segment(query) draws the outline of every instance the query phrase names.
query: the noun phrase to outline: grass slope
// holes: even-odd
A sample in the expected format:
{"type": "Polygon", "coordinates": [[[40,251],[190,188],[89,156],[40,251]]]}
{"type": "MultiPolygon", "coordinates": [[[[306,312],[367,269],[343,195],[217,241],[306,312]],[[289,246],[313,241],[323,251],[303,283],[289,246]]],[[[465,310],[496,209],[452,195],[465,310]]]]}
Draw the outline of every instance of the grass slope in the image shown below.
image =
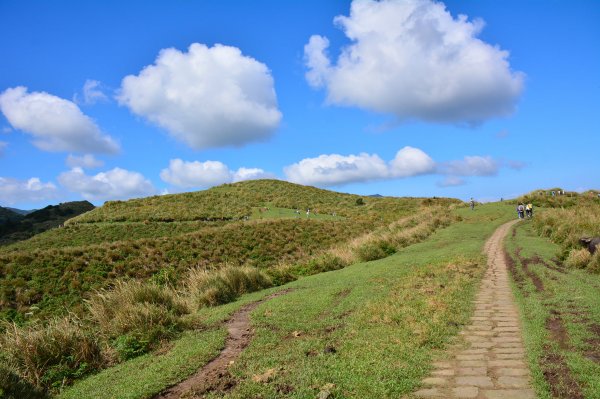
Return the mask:
{"type": "MultiPolygon", "coordinates": [[[[237,398],[257,397],[272,398],[284,396],[292,398],[316,397],[321,389],[329,389],[335,398],[356,397],[396,398],[417,388],[421,378],[427,374],[432,360],[469,320],[474,292],[485,268],[485,260],[481,253],[484,242],[500,224],[513,217],[512,206],[491,204],[478,207],[473,211],[462,209],[458,210],[464,220],[436,232],[424,242],[407,247],[395,255],[377,261],[356,264],[344,269],[304,278],[286,286],[294,291],[260,305],[252,315],[256,335],[250,345],[231,369],[238,385],[226,395],[213,395],[237,398]],[[264,382],[255,382],[252,377],[268,373],[273,375],[264,382]]],[[[101,372],[65,389],[60,398],[146,398],[183,377],[178,362],[169,363],[164,359],[184,356],[171,354],[172,350],[166,354],[145,356],[101,372]]],[[[208,329],[195,335],[199,347],[206,347],[208,352],[223,346],[223,336],[216,340],[212,334],[227,316],[247,303],[269,294],[273,289],[244,296],[240,301],[219,307],[203,309],[196,315],[208,329]]],[[[193,356],[197,350],[188,345],[187,356],[193,356]]],[[[177,341],[174,348],[186,346],[177,341]]]]}
{"type": "Polygon", "coordinates": [[[521,310],[524,332],[525,345],[536,388],[539,398],[600,398],[600,298],[598,294],[600,287],[600,276],[591,274],[583,270],[565,268],[557,258],[562,248],[547,239],[538,236],[533,227],[533,222],[527,221],[516,226],[514,232],[506,241],[506,247],[514,265],[512,273],[517,301],[521,310]]]}
{"type": "MultiPolygon", "coordinates": [[[[52,230],[26,241],[0,249],[0,318],[24,323],[24,313],[34,312],[34,318],[42,318],[71,311],[82,312],[82,302],[93,290],[109,286],[119,279],[156,279],[161,283],[176,284],[190,268],[218,269],[226,265],[256,267],[266,269],[285,263],[308,262],[331,248],[372,231],[410,214],[416,214],[429,208],[446,207],[459,201],[447,199],[385,198],[366,198],[273,180],[263,180],[229,184],[198,192],[107,203],[103,206],[68,221],[64,228],[52,230]],[[305,214],[305,208],[312,209],[309,218],[305,214]]],[[[25,217],[34,219],[43,209],[25,217]]]]}

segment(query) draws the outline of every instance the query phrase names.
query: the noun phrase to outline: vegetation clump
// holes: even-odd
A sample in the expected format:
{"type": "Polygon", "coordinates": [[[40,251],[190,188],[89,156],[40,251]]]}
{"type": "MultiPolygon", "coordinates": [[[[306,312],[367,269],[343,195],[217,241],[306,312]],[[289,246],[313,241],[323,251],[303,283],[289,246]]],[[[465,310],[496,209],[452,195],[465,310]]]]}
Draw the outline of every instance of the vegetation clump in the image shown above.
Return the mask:
{"type": "Polygon", "coordinates": [[[272,281],[266,274],[255,268],[249,267],[237,267],[228,266],[216,271],[210,271],[202,269],[194,269],[189,272],[184,284],[184,292],[189,298],[191,303],[198,308],[218,305],[230,302],[234,300],[243,294],[260,290],[272,286],[272,281]]]}
{"type": "MultiPolygon", "coordinates": [[[[17,371],[19,376],[38,388],[43,387],[52,387],[56,388],[96,369],[104,363],[100,343],[96,337],[83,329],[79,320],[67,317],[53,320],[44,325],[38,323],[23,327],[19,327],[13,323],[5,326],[4,334],[0,340],[0,349],[6,358],[6,362],[13,370],[17,371]]],[[[15,389],[29,389],[27,382],[20,383],[13,378],[7,377],[6,381],[15,389]]]]}
{"type": "Polygon", "coordinates": [[[179,297],[175,291],[169,288],[151,283],[145,283],[138,281],[119,281],[112,290],[104,290],[99,292],[88,301],[89,315],[97,327],[97,331],[109,342],[113,343],[120,359],[127,359],[146,352],[154,348],[163,340],[170,339],[187,327],[183,316],[189,313],[189,308],[183,299],[179,297]]]}
{"type": "Polygon", "coordinates": [[[597,270],[596,263],[592,266],[591,262],[595,260],[586,248],[581,248],[580,239],[584,237],[595,237],[600,236],[600,199],[593,191],[584,194],[570,193],[563,195],[547,195],[546,193],[535,196],[530,195],[535,206],[539,201],[547,206],[540,211],[534,211],[533,226],[540,235],[548,238],[562,247],[559,256],[568,266],[576,268],[586,268],[591,271],[597,270]]]}

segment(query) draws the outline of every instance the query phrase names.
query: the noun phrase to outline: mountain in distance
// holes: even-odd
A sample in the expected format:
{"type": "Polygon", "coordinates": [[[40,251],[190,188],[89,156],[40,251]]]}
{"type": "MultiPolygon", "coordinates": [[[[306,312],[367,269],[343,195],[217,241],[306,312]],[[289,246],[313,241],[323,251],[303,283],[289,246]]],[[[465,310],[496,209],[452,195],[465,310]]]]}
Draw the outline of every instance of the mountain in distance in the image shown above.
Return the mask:
{"type": "Polygon", "coordinates": [[[4,207],[4,209],[7,209],[11,211],[24,216],[36,211],[37,209],[28,210],[24,210],[15,208],[8,207],[4,207]]]}
{"type": "Polygon", "coordinates": [[[21,220],[23,217],[23,215],[16,212],[15,212],[9,208],[6,208],[0,207],[0,225],[6,223],[11,222],[15,222],[21,220]]]}
{"type": "Polygon", "coordinates": [[[0,245],[7,245],[19,241],[27,239],[35,235],[45,231],[59,226],[69,219],[96,208],[89,201],[75,201],[62,203],[58,205],[50,205],[42,209],[30,212],[24,215],[7,208],[0,207],[0,245]]]}

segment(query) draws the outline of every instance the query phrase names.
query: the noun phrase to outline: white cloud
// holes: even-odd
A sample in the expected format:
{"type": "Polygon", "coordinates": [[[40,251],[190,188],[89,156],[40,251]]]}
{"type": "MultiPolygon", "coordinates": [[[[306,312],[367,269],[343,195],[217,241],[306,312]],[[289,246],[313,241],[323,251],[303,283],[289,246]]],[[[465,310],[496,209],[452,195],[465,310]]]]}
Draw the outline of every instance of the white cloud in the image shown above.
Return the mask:
{"type": "Polygon", "coordinates": [[[436,164],[431,157],[418,148],[407,146],[397,152],[396,156],[388,164],[375,154],[360,153],[359,155],[351,155],[345,156],[336,154],[322,155],[315,158],[306,158],[283,169],[289,181],[307,185],[329,186],[383,179],[402,178],[432,173],[436,171],[436,164]]]}
{"type": "Polygon", "coordinates": [[[454,176],[489,176],[496,175],[500,167],[499,163],[489,156],[466,156],[461,160],[456,160],[447,162],[439,165],[439,169],[442,174],[454,176]]]}
{"type": "Polygon", "coordinates": [[[233,173],[233,182],[245,181],[247,180],[270,179],[276,179],[276,177],[273,173],[266,172],[262,169],[258,168],[250,168],[240,167],[237,171],[233,173]]]}
{"type": "Polygon", "coordinates": [[[145,178],[139,173],[117,168],[91,176],[85,174],[82,168],[76,167],[69,171],[61,174],[58,178],[59,183],[70,191],[79,193],[85,198],[89,200],[106,200],[127,199],[137,197],[142,197],[155,194],[156,190],[150,181],[145,178]]]}
{"type": "Polygon", "coordinates": [[[101,167],[104,165],[104,162],[95,158],[93,154],[86,154],[82,156],[76,156],[69,154],[66,160],[66,164],[71,168],[79,167],[86,169],[91,169],[101,167]]]}
{"type": "Polygon", "coordinates": [[[232,181],[232,174],[227,166],[221,162],[217,161],[213,161],[199,162],[200,161],[187,162],[180,159],[171,159],[169,165],[169,167],[161,171],[160,176],[162,180],[174,186],[183,188],[202,187],[209,187],[222,184],[227,183],[232,181]]]}
{"type": "Polygon", "coordinates": [[[465,180],[459,177],[455,176],[446,176],[442,181],[437,183],[438,186],[443,187],[451,187],[458,186],[466,184],[465,180]]]}
{"type": "Polygon", "coordinates": [[[7,126],[3,126],[1,130],[0,131],[1,132],[4,134],[8,134],[12,132],[13,129],[12,128],[7,126]]]}
{"type": "Polygon", "coordinates": [[[180,159],[170,159],[169,167],[162,170],[160,176],[162,180],[174,186],[183,188],[210,187],[226,183],[236,182],[246,180],[252,180],[270,178],[274,178],[274,175],[258,168],[240,168],[236,171],[232,171],[224,163],[217,161],[207,161],[203,162],[197,161],[188,162],[180,159]]]}
{"type": "Polygon", "coordinates": [[[390,171],[392,176],[397,177],[406,177],[432,173],[436,167],[436,163],[431,157],[421,150],[417,148],[407,146],[398,151],[395,157],[390,163],[390,171]]]}
{"type": "Polygon", "coordinates": [[[108,97],[104,93],[102,90],[102,83],[96,80],[87,79],[84,84],[82,91],[83,95],[83,101],[80,101],[77,95],[74,96],[74,101],[78,103],[82,102],[83,104],[88,105],[92,105],[98,102],[108,101],[108,97]]]}
{"type": "Polygon", "coordinates": [[[228,146],[238,146],[269,137],[278,126],[282,115],[278,108],[273,79],[266,65],[248,56],[244,56],[238,48],[218,44],[211,48],[194,42],[185,53],[173,48],[161,50],[154,64],[147,66],[137,75],[130,75],[124,78],[117,98],[120,104],[126,106],[133,112],[164,128],[174,137],[195,149],[228,146]]]}
{"type": "Polygon", "coordinates": [[[52,182],[44,183],[38,178],[36,176],[25,181],[9,178],[0,177],[0,201],[10,205],[20,203],[33,203],[41,201],[44,201],[56,198],[58,194],[56,186],[52,182]]]}
{"type": "Polygon", "coordinates": [[[334,21],[352,42],[343,49],[334,66],[325,52],[329,44],[327,39],[317,35],[312,36],[305,48],[305,58],[308,69],[306,76],[308,83],[316,88],[325,86],[327,93],[327,101],[333,104],[354,106],[394,115],[401,119],[415,119],[445,123],[479,123],[489,118],[511,114],[523,89],[524,74],[511,71],[508,59],[508,52],[484,42],[476,37],[484,26],[481,20],[469,21],[463,14],[454,19],[442,3],[429,0],[354,0],[351,6],[350,16],[337,16],[334,21]]]}
{"type": "Polygon", "coordinates": [[[284,172],[289,181],[305,185],[324,186],[329,186],[345,184],[353,182],[360,182],[385,178],[389,175],[388,165],[376,154],[371,155],[366,153],[361,153],[358,155],[351,155],[345,156],[336,154],[322,155],[315,158],[307,158],[284,168],[284,172]]]}
{"type": "Polygon", "coordinates": [[[27,92],[27,88],[21,87],[9,88],[0,95],[0,108],[3,113],[13,128],[21,130],[33,136],[33,144],[44,151],[68,151],[98,153],[116,153],[119,149],[118,144],[109,136],[103,135],[99,128],[89,117],[82,113],[78,106],[72,102],[44,92],[27,92]]]}

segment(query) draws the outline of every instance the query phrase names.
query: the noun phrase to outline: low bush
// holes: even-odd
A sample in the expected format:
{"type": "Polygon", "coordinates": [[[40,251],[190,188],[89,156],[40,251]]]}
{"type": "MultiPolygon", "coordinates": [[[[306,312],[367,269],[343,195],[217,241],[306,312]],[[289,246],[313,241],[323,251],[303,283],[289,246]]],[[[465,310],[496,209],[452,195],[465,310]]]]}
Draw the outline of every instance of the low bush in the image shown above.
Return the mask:
{"type": "Polygon", "coordinates": [[[395,253],[396,249],[392,245],[386,241],[382,240],[377,240],[364,243],[364,244],[357,248],[357,253],[359,260],[364,261],[370,261],[384,258],[395,253]]]}
{"type": "Polygon", "coordinates": [[[595,273],[600,273],[600,250],[596,250],[596,251],[593,256],[592,255],[588,266],[588,270],[595,273]]]}
{"type": "Polygon", "coordinates": [[[570,201],[575,202],[566,208],[561,202],[560,207],[544,209],[536,213],[533,219],[534,227],[540,235],[548,238],[561,246],[560,258],[565,259],[565,263],[576,268],[587,268],[592,269],[592,257],[587,250],[581,247],[579,239],[583,237],[589,237],[600,236],[600,199],[594,196],[586,195],[581,195],[574,197],[568,197],[570,201]]]}
{"type": "Polygon", "coordinates": [[[88,306],[90,317],[97,326],[101,335],[114,346],[121,360],[130,358],[153,349],[162,340],[171,338],[186,328],[186,322],[183,316],[189,313],[189,309],[183,299],[171,288],[151,283],[144,283],[137,281],[117,282],[113,290],[103,290],[96,293],[88,302],[88,306]]]}
{"type": "Polygon", "coordinates": [[[565,263],[568,267],[581,269],[586,268],[591,259],[591,255],[587,249],[574,249],[569,252],[568,256],[565,261],[565,263]]]}
{"type": "MultiPolygon", "coordinates": [[[[5,332],[0,342],[0,350],[6,355],[8,364],[23,378],[37,387],[56,388],[72,380],[101,367],[104,362],[99,342],[96,337],[82,329],[79,320],[71,318],[65,318],[52,321],[46,325],[36,324],[23,327],[12,324],[6,326],[5,332]]],[[[13,381],[15,389],[27,385],[17,383],[12,377],[7,377],[8,382],[13,381]]]]}
{"type": "Polygon", "coordinates": [[[227,266],[217,271],[209,271],[201,269],[194,269],[190,271],[184,285],[184,289],[190,300],[194,306],[199,308],[207,306],[213,306],[230,302],[245,293],[256,291],[273,285],[272,281],[266,274],[255,268],[249,267],[237,267],[227,266]]]}
{"type": "Polygon", "coordinates": [[[3,366],[0,366],[0,399],[42,399],[47,398],[46,393],[29,382],[24,380],[11,370],[3,366]]]}

